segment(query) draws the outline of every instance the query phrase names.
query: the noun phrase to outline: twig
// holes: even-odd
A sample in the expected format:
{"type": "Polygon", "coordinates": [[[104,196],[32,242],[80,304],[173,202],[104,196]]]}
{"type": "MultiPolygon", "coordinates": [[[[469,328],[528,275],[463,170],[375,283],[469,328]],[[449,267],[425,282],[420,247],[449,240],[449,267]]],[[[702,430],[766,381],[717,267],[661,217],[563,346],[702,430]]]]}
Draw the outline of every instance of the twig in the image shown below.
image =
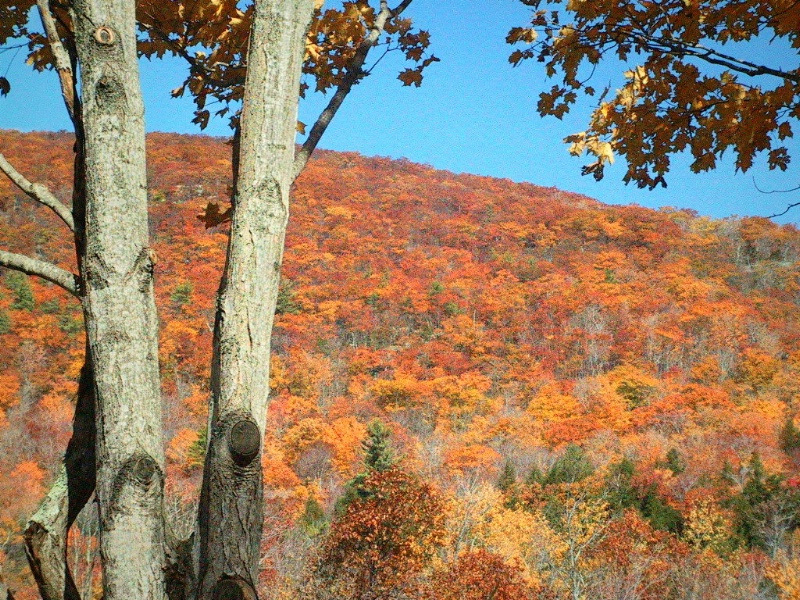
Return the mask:
{"type": "Polygon", "coordinates": [[[386,0],[381,0],[380,11],[377,15],[369,33],[361,43],[346,68],[346,72],[341,83],[337,88],[333,96],[314,124],[307,138],[295,158],[294,173],[295,178],[301,173],[329,125],[354,85],[364,77],[363,66],[371,49],[375,46],[384,30],[387,21],[400,15],[410,5],[413,0],[404,0],[392,10],[386,0]]]}
{"type": "MultiPolygon", "coordinates": [[[[752,178],[753,184],[757,191],[764,194],[786,193],[790,193],[794,191],[800,190],[800,185],[788,189],[782,190],[764,190],[760,188],[756,182],[755,176],[752,178]]],[[[767,218],[773,218],[785,215],[792,209],[798,206],[800,206],[800,202],[797,202],[788,204],[786,208],[782,212],[773,214],[766,217],[767,218]]]]}
{"type": "Polygon", "coordinates": [[[767,218],[772,218],[782,216],[786,214],[793,208],[800,206],[800,202],[796,202],[788,205],[785,210],[779,213],[773,214],[768,216],[767,218]]]}

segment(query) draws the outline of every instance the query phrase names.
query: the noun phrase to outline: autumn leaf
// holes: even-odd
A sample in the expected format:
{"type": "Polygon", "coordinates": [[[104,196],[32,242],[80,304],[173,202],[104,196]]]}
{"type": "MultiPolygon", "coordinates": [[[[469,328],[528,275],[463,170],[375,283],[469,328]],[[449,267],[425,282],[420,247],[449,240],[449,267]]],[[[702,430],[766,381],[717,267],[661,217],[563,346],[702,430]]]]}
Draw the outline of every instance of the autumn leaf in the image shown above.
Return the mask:
{"type": "Polygon", "coordinates": [[[232,215],[232,207],[228,207],[225,211],[220,212],[219,204],[213,202],[209,202],[204,211],[196,217],[202,222],[203,222],[206,228],[214,227],[230,220],[232,215]]]}
{"type": "Polygon", "coordinates": [[[409,86],[413,85],[420,88],[423,78],[422,73],[416,69],[412,69],[408,68],[410,69],[406,69],[398,75],[398,79],[402,82],[404,86],[409,86]]]}

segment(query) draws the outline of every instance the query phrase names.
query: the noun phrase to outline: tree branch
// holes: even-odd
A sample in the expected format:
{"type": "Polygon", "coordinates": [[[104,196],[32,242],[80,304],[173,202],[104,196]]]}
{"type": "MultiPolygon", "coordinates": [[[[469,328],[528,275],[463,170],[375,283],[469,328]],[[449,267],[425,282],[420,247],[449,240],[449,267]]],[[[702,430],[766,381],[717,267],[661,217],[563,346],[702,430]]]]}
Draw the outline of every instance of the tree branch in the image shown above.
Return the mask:
{"type": "Polygon", "coordinates": [[[36,512],[31,518],[25,530],[26,555],[40,594],[43,600],[81,600],[77,587],[69,571],[66,560],[67,542],[67,523],[68,479],[66,468],[62,465],[50,490],[36,512]]]}
{"type": "Polygon", "coordinates": [[[72,214],[69,209],[56,198],[44,185],[30,182],[11,165],[4,156],[0,153],[0,170],[21,190],[34,200],[48,207],[74,232],[74,222],[72,214]]]}
{"type": "Polygon", "coordinates": [[[385,28],[387,21],[400,15],[410,5],[413,0],[404,0],[394,9],[389,8],[387,0],[382,0],[380,10],[368,35],[361,43],[346,68],[346,72],[341,83],[337,88],[333,96],[314,124],[306,140],[297,154],[294,163],[294,180],[302,172],[314,150],[352,88],[364,75],[363,66],[371,50],[378,41],[385,28]]]}
{"type": "Polygon", "coordinates": [[[74,296],[78,297],[79,293],[78,277],[72,273],[47,262],[11,252],[0,250],[0,266],[40,277],[59,286],[74,296]]]}
{"type": "Polygon", "coordinates": [[[62,96],[71,120],[75,125],[75,113],[76,93],[74,75],[69,57],[61,41],[53,15],[50,8],[49,0],[37,0],[37,5],[53,56],[56,69],[60,80],[62,96]]]}
{"type": "Polygon", "coordinates": [[[791,81],[796,84],[800,83],[800,74],[771,67],[765,65],[761,65],[726,54],[700,44],[687,44],[680,40],[671,38],[657,37],[644,32],[630,32],[633,39],[655,51],[678,56],[691,56],[712,64],[725,67],[748,76],[772,75],[785,80],[791,81]]]}
{"type": "MultiPolygon", "coordinates": [[[[788,189],[780,190],[765,190],[760,188],[757,183],[755,177],[753,177],[753,184],[757,191],[763,194],[788,193],[795,191],[800,190],[800,185],[788,189]]],[[[800,206],[800,202],[795,202],[787,205],[785,209],[781,212],[769,215],[765,218],[769,219],[785,215],[794,208],[800,206]]]]}
{"type": "Polygon", "coordinates": [[[141,29],[157,36],[175,55],[184,59],[189,65],[190,69],[190,73],[201,72],[203,77],[209,82],[218,87],[224,87],[229,84],[213,76],[213,71],[201,63],[193,56],[189,52],[185,45],[177,40],[171,39],[169,35],[159,28],[154,26],[142,23],[137,23],[141,29]]]}
{"type": "Polygon", "coordinates": [[[773,218],[785,215],[786,214],[795,207],[800,206],[800,202],[794,202],[796,203],[792,203],[788,204],[786,208],[782,212],[773,214],[766,217],[772,219],[773,218]]]}

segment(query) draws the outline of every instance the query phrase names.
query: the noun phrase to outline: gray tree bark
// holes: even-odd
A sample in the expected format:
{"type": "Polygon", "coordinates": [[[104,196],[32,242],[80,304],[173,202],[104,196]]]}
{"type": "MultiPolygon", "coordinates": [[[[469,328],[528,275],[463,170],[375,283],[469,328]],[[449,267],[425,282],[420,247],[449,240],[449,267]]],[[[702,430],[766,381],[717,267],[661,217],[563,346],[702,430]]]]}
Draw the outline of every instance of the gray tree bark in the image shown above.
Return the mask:
{"type": "Polygon", "coordinates": [[[152,276],[155,257],[148,240],[144,113],[139,80],[135,33],[135,0],[74,0],[72,8],[77,56],[79,60],[86,203],[81,232],[85,243],[80,267],[83,286],[81,297],[96,386],[96,493],[99,505],[101,529],[100,538],[105,600],[163,600],[165,596],[164,570],[165,564],[163,519],[162,514],[164,465],[157,343],[157,323],[152,276]]]}
{"type": "Polygon", "coordinates": [[[300,76],[307,30],[314,8],[314,0],[256,0],[254,22],[250,40],[238,159],[238,173],[227,259],[218,296],[212,363],[212,396],[209,419],[210,442],[206,459],[198,523],[199,562],[198,599],[254,599],[258,574],[259,548],[263,524],[263,496],[261,457],[269,390],[270,344],[289,209],[289,193],[293,178],[294,147],[300,76]]]}

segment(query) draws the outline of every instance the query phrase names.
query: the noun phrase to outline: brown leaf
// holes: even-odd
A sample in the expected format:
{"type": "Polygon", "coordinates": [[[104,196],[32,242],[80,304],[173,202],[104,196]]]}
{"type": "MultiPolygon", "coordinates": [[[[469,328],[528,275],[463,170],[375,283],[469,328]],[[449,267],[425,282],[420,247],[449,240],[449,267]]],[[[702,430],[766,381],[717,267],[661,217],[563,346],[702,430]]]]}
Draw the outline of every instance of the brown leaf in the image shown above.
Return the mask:
{"type": "Polygon", "coordinates": [[[200,221],[204,223],[205,227],[209,228],[217,226],[225,222],[230,221],[232,214],[232,207],[228,207],[224,212],[220,212],[219,204],[211,202],[209,202],[204,211],[196,216],[200,221]]]}

